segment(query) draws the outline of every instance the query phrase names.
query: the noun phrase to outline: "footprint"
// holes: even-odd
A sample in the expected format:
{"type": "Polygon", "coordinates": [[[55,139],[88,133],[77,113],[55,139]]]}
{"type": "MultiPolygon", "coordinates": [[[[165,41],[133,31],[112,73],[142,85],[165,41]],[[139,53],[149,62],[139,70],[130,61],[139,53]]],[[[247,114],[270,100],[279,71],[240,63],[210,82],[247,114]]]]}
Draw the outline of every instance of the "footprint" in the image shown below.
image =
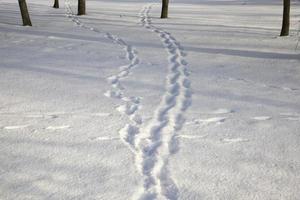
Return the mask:
{"type": "Polygon", "coordinates": [[[124,90],[125,89],[119,81],[113,84],[111,84],[111,87],[117,90],[124,90]]]}
{"type": "Polygon", "coordinates": [[[120,138],[123,143],[128,146],[130,150],[134,153],[136,153],[136,135],[139,134],[139,128],[136,126],[130,124],[126,124],[123,128],[119,130],[119,132],[120,138]]]}
{"type": "Polygon", "coordinates": [[[127,102],[132,102],[136,104],[139,104],[142,98],[143,97],[124,97],[121,99],[127,102]]]}
{"type": "Polygon", "coordinates": [[[143,121],[142,117],[138,114],[134,114],[130,116],[130,119],[136,123],[137,124],[142,124],[143,122],[143,121]]]}
{"type": "Polygon", "coordinates": [[[119,82],[119,80],[117,76],[114,75],[107,78],[108,83],[113,84],[117,84],[115,83],[119,82]]]}
{"type": "Polygon", "coordinates": [[[120,91],[115,91],[109,90],[105,92],[104,95],[104,96],[112,98],[119,98],[117,99],[122,98],[122,92],[120,91]]]}
{"type": "Polygon", "coordinates": [[[138,134],[138,130],[137,127],[134,126],[129,124],[126,124],[125,127],[122,128],[119,132],[121,139],[122,139],[131,145],[134,146],[135,140],[135,135],[138,134]]]}
{"type": "Polygon", "coordinates": [[[64,125],[60,126],[49,126],[45,129],[48,130],[61,130],[70,128],[70,126],[68,125],[64,125]]]}
{"type": "Polygon", "coordinates": [[[125,71],[120,71],[118,75],[120,78],[124,78],[129,75],[130,71],[129,73],[129,70],[123,70],[125,71]]]}
{"type": "Polygon", "coordinates": [[[129,103],[124,104],[126,105],[122,105],[116,108],[120,113],[123,113],[127,115],[131,115],[135,113],[136,111],[137,109],[138,111],[138,105],[129,103]]]}

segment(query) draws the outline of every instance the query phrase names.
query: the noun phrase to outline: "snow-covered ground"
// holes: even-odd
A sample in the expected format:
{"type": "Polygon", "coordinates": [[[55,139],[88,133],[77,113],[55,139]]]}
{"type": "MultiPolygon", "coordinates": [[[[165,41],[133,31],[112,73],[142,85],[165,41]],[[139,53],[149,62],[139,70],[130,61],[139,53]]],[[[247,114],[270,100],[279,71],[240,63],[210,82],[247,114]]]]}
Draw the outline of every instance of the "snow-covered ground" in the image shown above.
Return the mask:
{"type": "Polygon", "coordinates": [[[60,1],[61,9],[52,9],[52,1],[40,0],[27,0],[33,27],[22,27],[17,0],[0,0],[0,199],[91,199],[116,200],[143,199],[200,200],[204,199],[241,200],[255,199],[262,200],[298,200],[300,195],[300,53],[299,37],[300,1],[292,1],[291,36],[283,38],[279,37],[282,9],[281,0],[174,0],[170,2],[170,19],[160,19],[160,1],[132,0],[87,0],[87,16],[76,16],[76,0],[60,1]]]}

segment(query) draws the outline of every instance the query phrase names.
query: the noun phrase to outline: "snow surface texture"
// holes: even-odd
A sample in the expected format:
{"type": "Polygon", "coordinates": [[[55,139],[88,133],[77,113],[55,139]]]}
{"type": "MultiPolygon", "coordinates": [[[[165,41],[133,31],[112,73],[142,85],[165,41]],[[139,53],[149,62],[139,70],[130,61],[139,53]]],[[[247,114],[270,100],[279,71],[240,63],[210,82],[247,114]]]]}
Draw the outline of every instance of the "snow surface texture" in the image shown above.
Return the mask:
{"type": "Polygon", "coordinates": [[[0,0],[0,195],[0,199],[139,199],[143,200],[160,199],[180,200],[221,199],[300,199],[300,104],[299,31],[300,1],[292,1],[291,36],[283,38],[277,37],[281,26],[282,0],[175,0],[170,2],[170,19],[160,19],[160,2],[142,0],[87,0],[87,16],[76,16],[76,0],[60,1],[60,9],[51,8],[50,2],[45,0],[31,0],[27,2],[34,27],[22,27],[17,2],[10,0],[0,0]]]}

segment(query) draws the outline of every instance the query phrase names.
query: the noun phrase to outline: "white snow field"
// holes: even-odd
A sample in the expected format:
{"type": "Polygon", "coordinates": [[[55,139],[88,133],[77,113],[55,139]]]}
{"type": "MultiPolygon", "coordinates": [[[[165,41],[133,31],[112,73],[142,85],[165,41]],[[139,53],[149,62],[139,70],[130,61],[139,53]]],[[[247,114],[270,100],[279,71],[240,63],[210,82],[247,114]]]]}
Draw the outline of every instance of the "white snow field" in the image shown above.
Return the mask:
{"type": "Polygon", "coordinates": [[[0,200],[46,199],[151,200],[300,200],[300,50],[299,39],[300,1],[292,1],[290,37],[280,37],[282,0],[174,0],[170,2],[169,19],[160,19],[161,2],[153,0],[87,0],[87,16],[77,16],[77,0],[60,0],[60,9],[54,9],[50,0],[27,0],[33,26],[23,28],[17,0],[0,0],[0,200]]]}

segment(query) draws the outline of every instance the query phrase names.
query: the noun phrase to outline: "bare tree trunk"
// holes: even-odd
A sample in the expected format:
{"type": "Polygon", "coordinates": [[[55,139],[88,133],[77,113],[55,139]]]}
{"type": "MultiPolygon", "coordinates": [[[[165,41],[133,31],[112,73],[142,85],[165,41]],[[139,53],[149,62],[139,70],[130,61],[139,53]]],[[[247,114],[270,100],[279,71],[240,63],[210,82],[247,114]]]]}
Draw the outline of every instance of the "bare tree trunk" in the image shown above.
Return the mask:
{"type": "Polygon", "coordinates": [[[32,26],[29,14],[27,7],[26,0],[18,0],[20,9],[23,22],[23,26],[32,26]]]}
{"type": "Polygon", "coordinates": [[[78,0],[78,15],[85,15],[86,13],[86,1],[84,0],[78,0]]]}
{"type": "Polygon", "coordinates": [[[59,0],[54,0],[54,3],[53,8],[59,8],[59,0]]]}
{"type": "Polygon", "coordinates": [[[289,35],[290,21],[290,0],[283,0],[284,7],[283,10],[283,15],[282,28],[280,36],[287,36],[289,35]]]}
{"type": "Polygon", "coordinates": [[[162,0],[162,5],[161,18],[168,18],[168,8],[169,0],[162,0]]]}

